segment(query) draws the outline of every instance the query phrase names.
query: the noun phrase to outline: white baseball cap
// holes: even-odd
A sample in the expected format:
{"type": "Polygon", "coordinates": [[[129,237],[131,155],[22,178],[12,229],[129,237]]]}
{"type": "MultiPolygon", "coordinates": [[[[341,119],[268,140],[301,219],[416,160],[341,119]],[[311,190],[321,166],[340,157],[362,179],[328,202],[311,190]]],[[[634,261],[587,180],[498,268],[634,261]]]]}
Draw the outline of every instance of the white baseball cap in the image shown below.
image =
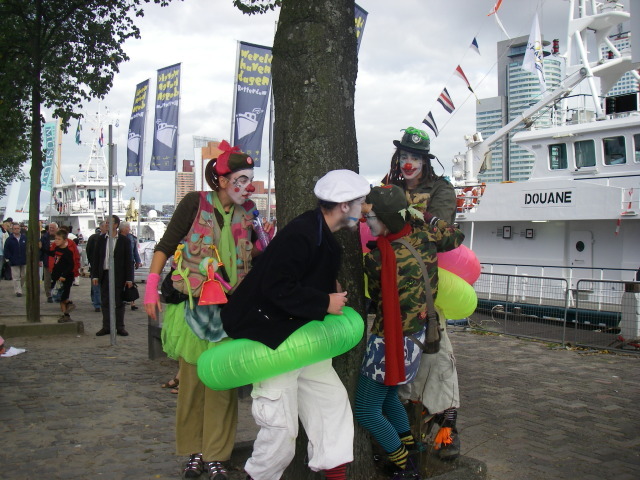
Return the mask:
{"type": "Polygon", "coordinates": [[[314,188],[314,193],[318,199],[330,202],[338,203],[351,201],[357,198],[366,196],[370,191],[370,184],[364,177],[350,170],[344,169],[330,171],[318,180],[314,188]]]}

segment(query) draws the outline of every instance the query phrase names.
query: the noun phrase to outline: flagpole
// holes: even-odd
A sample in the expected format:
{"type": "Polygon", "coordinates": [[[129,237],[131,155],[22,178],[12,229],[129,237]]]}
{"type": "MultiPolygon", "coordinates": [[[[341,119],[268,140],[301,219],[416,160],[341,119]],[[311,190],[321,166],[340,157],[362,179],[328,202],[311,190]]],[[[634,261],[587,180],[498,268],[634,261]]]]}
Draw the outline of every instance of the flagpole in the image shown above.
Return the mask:
{"type": "Polygon", "coordinates": [[[232,111],[230,132],[229,141],[230,145],[234,145],[235,140],[234,136],[235,130],[236,104],[236,98],[238,83],[238,73],[240,57],[240,41],[237,41],[236,64],[234,74],[234,90],[232,98],[235,100],[232,103],[232,111]]]}
{"type": "MultiPolygon", "coordinates": [[[[137,223],[137,227],[136,232],[139,240],[141,233],[140,227],[141,217],[142,198],[143,190],[144,168],[144,143],[147,139],[146,136],[147,110],[146,106],[149,102],[145,102],[145,113],[142,130],[142,137],[144,141],[140,143],[140,151],[138,157],[139,161],[140,177],[140,185],[138,203],[137,223]]],[[[150,86],[150,79],[148,79],[149,83],[150,86]]],[[[137,245],[134,247],[137,248],[137,245]]]]}
{"type": "Polygon", "coordinates": [[[268,169],[268,181],[267,186],[268,190],[267,195],[267,206],[266,219],[271,222],[271,190],[272,192],[271,184],[272,172],[273,150],[273,133],[274,111],[274,107],[273,88],[271,88],[270,93],[270,105],[269,128],[269,146],[268,169]]]}

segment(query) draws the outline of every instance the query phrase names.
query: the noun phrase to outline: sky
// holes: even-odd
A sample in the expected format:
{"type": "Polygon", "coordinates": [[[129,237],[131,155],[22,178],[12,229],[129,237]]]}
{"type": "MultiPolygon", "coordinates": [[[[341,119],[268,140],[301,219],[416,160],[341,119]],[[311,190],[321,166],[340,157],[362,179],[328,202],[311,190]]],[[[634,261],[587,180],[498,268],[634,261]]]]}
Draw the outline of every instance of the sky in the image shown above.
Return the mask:
{"type": "MultiPolygon", "coordinates": [[[[479,98],[497,96],[496,62],[496,43],[507,38],[492,16],[487,16],[496,0],[449,0],[442,2],[423,0],[358,0],[358,5],[369,13],[359,52],[355,99],[355,113],[360,173],[376,184],[387,172],[394,147],[391,141],[401,138],[401,129],[412,126],[427,130],[431,138],[431,150],[440,160],[444,167],[434,165],[436,172],[451,176],[452,156],[465,151],[464,136],[475,132],[475,100],[462,80],[453,74],[456,67],[461,66],[479,98]],[[457,108],[451,116],[435,101],[445,86],[457,108]],[[430,110],[441,132],[437,138],[420,122],[430,110]],[[469,48],[474,36],[479,44],[480,56],[469,48]]],[[[124,47],[131,60],[122,64],[111,91],[101,103],[92,102],[78,111],[85,113],[108,109],[119,125],[114,130],[114,140],[118,145],[119,175],[125,183],[124,198],[132,197],[141,177],[125,177],[127,131],[136,84],[151,77],[150,110],[148,114],[143,203],[160,205],[174,203],[174,172],[149,172],[156,70],[178,63],[182,63],[178,159],[194,159],[192,137],[196,135],[229,140],[238,41],[272,46],[279,10],[263,15],[244,15],[233,7],[231,0],[174,0],[167,8],[147,4],[144,17],[138,21],[142,39],[128,39],[124,47]]],[[[567,0],[503,0],[498,16],[510,37],[529,35],[534,14],[538,13],[543,37],[547,40],[559,38],[562,52],[566,43],[567,0]]],[[[86,163],[90,153],[89,145],[75,145],[75,127],[75,123],[62,140],[62,176],[67,181],[77,172],[78,164],[86,163]]],[[[256,179],[267,181],[267,162],[263,160],[262,166],[254,171],[256,179]]],[[[87,127],[83,132],[83,141],[90,142],[87,127]]],[[[42,193],[42,203],[48,203],[49,193],[42,193]]],[[[26,186],[21,194],[22,200],[26,195],[26,186]]]]}

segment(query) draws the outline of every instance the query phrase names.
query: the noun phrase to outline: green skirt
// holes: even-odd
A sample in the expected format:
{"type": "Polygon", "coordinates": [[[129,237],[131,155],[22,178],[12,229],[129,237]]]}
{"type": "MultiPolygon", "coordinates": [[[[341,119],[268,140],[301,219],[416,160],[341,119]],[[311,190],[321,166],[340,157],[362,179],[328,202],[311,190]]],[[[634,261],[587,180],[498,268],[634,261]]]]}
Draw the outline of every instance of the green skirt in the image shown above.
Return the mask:
{"type": "Polygon", "coordinates": [[[161,336],[164,352],[171,358],[177,360],[182,357],[186,362],[196,365],[199,357],[203,352],[231,339],[225,338],[217,342],[213,342],[201,339],[195,335],[185,320],[184,311],[186,302],[178,304],[167,304],[164,312],[161,336]]]}

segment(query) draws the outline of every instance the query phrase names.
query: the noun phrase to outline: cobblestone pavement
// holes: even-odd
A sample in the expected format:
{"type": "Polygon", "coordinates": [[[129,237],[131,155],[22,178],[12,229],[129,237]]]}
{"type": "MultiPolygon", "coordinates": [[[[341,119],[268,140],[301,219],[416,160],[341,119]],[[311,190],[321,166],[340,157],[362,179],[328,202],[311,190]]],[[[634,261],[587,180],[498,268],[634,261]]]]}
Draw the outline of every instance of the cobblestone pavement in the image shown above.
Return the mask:
{"type": "MultiPolygon", "coordinates": [[[[177,396],[159,386],[174,376],[177,364],[169,359],[149,360],[147,354],[147,320],[141,309],[135,312],[127,309],[125,321],[130,337],[117,337],[117,345],[111,346],[109,337],[95,337],[102,320],[90,304],[88,279],[81,279],[81,286],[72,288],[72,298],[78,307],[71,317],[84,322],[85,334],[6,338],[7,344],[28,349],[23,355],[0,359],[0,478],[43,479],[69,479],[94,478],[119,480],[133,477],[143,479],[178,479],[183,459],[174,455],[174,409],[177,396]]],[[[640,357],[561,350],[541,343],[490,335],[478,335],[456,328],[450,332],[457,358],[463,404],[458,419],[463,454],[487,463],[490,480],[534,479],[635,480],[640,478],[640,357]]],[[[23,313],[25,297],[15,298],[10,282],[0,280],[0,325],[11,315],[23,313]]],[[[250,414],[250,399],[241,400],[237,441],[246,442],[253,439],[257,431],[250,414]]],[[[42,303],[43,313],[57,313],[57,305],[42,303]]],[[[233,480],[244,478],[239,469],[231,474],[233,480]]]]}

